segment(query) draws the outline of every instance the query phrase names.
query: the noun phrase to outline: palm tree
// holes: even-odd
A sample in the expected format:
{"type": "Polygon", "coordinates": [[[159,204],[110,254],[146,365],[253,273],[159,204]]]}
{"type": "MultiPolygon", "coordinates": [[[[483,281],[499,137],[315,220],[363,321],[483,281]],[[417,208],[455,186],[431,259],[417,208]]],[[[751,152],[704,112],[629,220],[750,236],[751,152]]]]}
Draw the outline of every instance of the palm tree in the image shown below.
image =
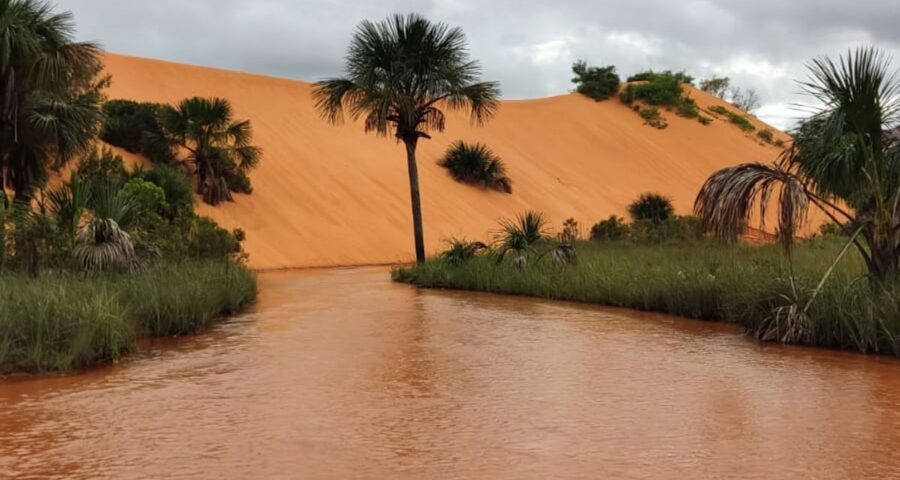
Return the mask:
{"type": "Polygon", "coordinates": [[[262,155],[262,150],[252,145],[252,127],[248,120],[234,120],[232,108],[227,99],[194,97],[184,100],[174,107],[168,106],[163,109],[161,116],[165,132],[162,136],[150,135],[149,141],[156,144],[165,143],[185,149],[189,156],[182,161],[191,166],[198,177],[197,191],[207,203],[213,205],[232,200],[229,181],[257,166],[262,155]]]}
{"type": "Polygon", "coordinates": [[[707,180],[696,200],[695,211],[712,231],[722,238],[735,239],[743,231],[756,205],[762,205],[760,215],[763,220],[772,194],[777,194],[779,238],[789,249],[805,219],[810,205],[820,210],[840,227],[865,260],[870,275],[874,280],[881,281],[897,276],[900,251],[900,141],[889,133],[900,123],[900,80],[891,73],[889,60],[878,49],[861,48],[844,55],[836,62],[827,58],[816,59],[809,65],[810,79],[802,84],[804,90],[824,105],[795,131],[793,144],[774,165],[750,163],[720,170],[707,180]]]}
{"type": "Polygon", "coordinates": [[[47,166],[58,168],[71,159],[86,152],[97,133],[102,116],[100,109],[102,98],[101,89],[107,85],[108,78],[97,78],[102,68],[99,47],[92,43],[73,42],[74,26],[71,13],[53,13],[50,4],[35,0],[0,0],[0,173],[2,184],[13,189],[17,197],[26,202],[31,196],[33,189],[45,180],[47,166]]]}
{"type": "Polygon", "coordinates": [[[365,131],[384,136],[391,134],[406,147],[417,263],[424,263],[425,255],[416,153],[419,138],[430,139],[429,132],[441,132],[445,129],[446,118],[442,108],[449,110],[468,110],[474,123],[481,124],[492,116],[499,106],[499,86],[493,82],[479,82],[480,68],[477,62],[469,60],[465,36],[461,29],[433,23],[416,14],[396,15],[377,24],[367,20],[360,24],[351,42],[346,62],[346,76],[318,82],[315,86],[316,107],[330,123],[340,123],[346,110],[353,120],[364,117],[365,131]]]}

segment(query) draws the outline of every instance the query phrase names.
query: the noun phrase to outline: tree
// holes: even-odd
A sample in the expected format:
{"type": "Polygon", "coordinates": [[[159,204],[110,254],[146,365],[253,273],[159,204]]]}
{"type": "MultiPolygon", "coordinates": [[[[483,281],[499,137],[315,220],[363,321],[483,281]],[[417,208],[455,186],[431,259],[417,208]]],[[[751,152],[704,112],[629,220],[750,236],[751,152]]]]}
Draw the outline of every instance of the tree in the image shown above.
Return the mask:
{"type": "Polygon", "coordinates": [[[751,113],[760,107],[761,103],[760,97],[755,89],[750,88],[742,90],[742,89],[735,87],[731,89],[731,103],[738,108],[746,112],[751,113]]]}
{"type": "Polygon", "coordinates": [[[314,89],[316,108],[332,124],[342,122],[345,110],[353,120],[364,117],[365,131],[384,136],[391,134],[406,147],[417,263],[425,262],[424,240],[416,154],[418,139],[431,139],[429,132],[441,132],[445,129],[446,117],[442,110],[469,110],[473,123],[480,124],[492,117],[499,106],[500,90],[495,82],[479,82],[480,66],[476,61],[469,61],[465,36],[461,29],[430,21],[416,14],[404,15],[399,14],[378,23],[364,21],[358,27],[352,39],[346,62],[344,77],[328,79],[317,83],[314,89]]]}
{"type": "Polygon", "coordinates": [[[730,89],[730,77],[720,77],[714,76],[700,82],[700,89],[703,91],[722,99],[725,99],[730,89]]]}
{"type": "Polygon", "coordinates": [[[654,193],[644,193],[628,207],[629,213],[634,221],[649,221],[655,224],[659,224],[665,221],[674,214],[674,208],[670,199],[662,195],[654,193]]]}
{"type": "Polygon", "coordinates": [[[828,58],[816,59],[810,64],[810,79],[803,84],[804,90],[824,106],[794,132],[794,143],[773,166],[756,163],[743,164],[718,171],[706,181],[696,200],[695,211],[718,237],[730,240],[736,239],[746,226],[757,202],[762,205],[761,218],[765,219],[765,210],[773,193],[777,194],[774,205],[778,210],[778,237],[789,250],[799,229],[806,222],[808,207],[814,206],[839,226],[864,259],[871,278],[880,282],[897,276],[900,251],[900,157],[900,141],[888,132],[900,122],[900,80],[893,76],[889,61],[881,51],[873,48],[860,48],[841,57],[837,62],[828,58]]]}
{"type": "Polygon", "coordinates": [[[597,101],[606,100],[618,91],[620,83],[620,79],[616,72],[615,66],[597,67],[589,67],[585,61],[579,60],[573,64],[572,69],[575,76],[571,81],[576,84],[576,91],[597,101]]]}
{"type": "Polygon", "coordinates": [[[102,69],[99,47],[92,43],[73,42],[74,26],[71,12],[53,13],[50,4],[35,0],[0,0],[0,128],[0,173],[2,184],[14,190],[17,200],[28,201],[34,188],[45,182],[47,167],[58,168],[89,149],[97,133],[102,116],[100,108],[103,99],[101,91],[108,83],[108,78],[99,76],[102,69]]]}
{"type": "Polygon", "coordinates": [[[182,162],[188,164],[197,176],[197,191],[207,203],[213,205],[232,200],[230,183],[258,165],[263,151],[252,144],[252,127],[248,120],[234,120],[231,104],[223,98],[205,98],[195,97],[181,101],[177,106],[166,106],[160,114],[164,133],[160,135],[148,134],[146,140],[163,147],[167,144],[185,149],[189,154],[182,162]]]}

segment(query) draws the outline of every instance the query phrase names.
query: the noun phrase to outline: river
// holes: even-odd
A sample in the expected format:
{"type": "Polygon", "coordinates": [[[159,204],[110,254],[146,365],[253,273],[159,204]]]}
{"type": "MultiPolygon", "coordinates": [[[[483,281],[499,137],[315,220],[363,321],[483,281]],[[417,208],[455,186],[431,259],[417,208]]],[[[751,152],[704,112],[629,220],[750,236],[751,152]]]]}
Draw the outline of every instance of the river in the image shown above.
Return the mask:
{"type": "Polygon", "coordinates": [[[0,379],[0,478],[287,478],[332,479],[437,478],[536,479],[559,478],[900,478],[900,362],[890,359],[804,348],[758,345],[730,326],[629,311],[524,298],[441,291],[424,291],[390,282],[385,268],[263,274],[260,278],[261,298],[253,310],[199,336],[146,343],[139,353],[120,364],[66,376],[0,379]]]}

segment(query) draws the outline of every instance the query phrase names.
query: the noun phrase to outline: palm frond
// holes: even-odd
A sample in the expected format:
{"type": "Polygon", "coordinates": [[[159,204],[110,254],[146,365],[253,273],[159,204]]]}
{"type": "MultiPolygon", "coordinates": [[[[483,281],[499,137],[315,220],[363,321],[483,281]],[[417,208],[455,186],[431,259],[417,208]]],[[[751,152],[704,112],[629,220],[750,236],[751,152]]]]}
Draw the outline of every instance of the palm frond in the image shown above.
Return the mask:
{"type": "Polygon", "coordinates": [[[127,270],[134,270],[140,267],[140,263],[136,254],[134,246],[130,237],[114,220],[105,218],[96,218],[87,225],[79,235],[79,242],[73,252],[77,262],[84,271],[101,271],[116,268],[127,270]]]}

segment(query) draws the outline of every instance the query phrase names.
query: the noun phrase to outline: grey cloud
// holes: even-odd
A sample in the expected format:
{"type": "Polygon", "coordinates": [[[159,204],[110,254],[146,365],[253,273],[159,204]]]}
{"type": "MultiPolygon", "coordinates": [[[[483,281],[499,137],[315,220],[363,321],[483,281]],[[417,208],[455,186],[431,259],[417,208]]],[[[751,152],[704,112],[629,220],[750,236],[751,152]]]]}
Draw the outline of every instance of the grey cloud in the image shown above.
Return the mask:
{"type": "Polygon", "coordinates": [[[473,56],[482,62],[486,78],[501,81],[506,98],[540,97],[569,91],[570,64],[580,57],[597,64],[613,64],[625,75],[647,68],[685,70],[700,78],[719,73],[731,76],[739,86],[757,88],[766,103],[759,115],[782,127],[791,123],[793,115],[786,105],[800,100],[794,80],[805,77],[804,63],[816,55],[835,55],[861,44],[874,44],[893,54],[900,52],[900,29],[895,28],[899,10],[895,0],[791,0],[716,1],[708,0],[574,0],[549,2],[540,0],[347,0],[339,2],[323,0],[258,0],[250,3],[233,0],[208,0],[137,2],[101,0],[62,0],[58,7],[75,12],[80,38],[100,41],[110,51],[309,80],[339,74],[345,49],[355,26],[363,19],[380,19],[392,13],[415,11],[434,19],[461,26],[468,33],[473,56]]]}

